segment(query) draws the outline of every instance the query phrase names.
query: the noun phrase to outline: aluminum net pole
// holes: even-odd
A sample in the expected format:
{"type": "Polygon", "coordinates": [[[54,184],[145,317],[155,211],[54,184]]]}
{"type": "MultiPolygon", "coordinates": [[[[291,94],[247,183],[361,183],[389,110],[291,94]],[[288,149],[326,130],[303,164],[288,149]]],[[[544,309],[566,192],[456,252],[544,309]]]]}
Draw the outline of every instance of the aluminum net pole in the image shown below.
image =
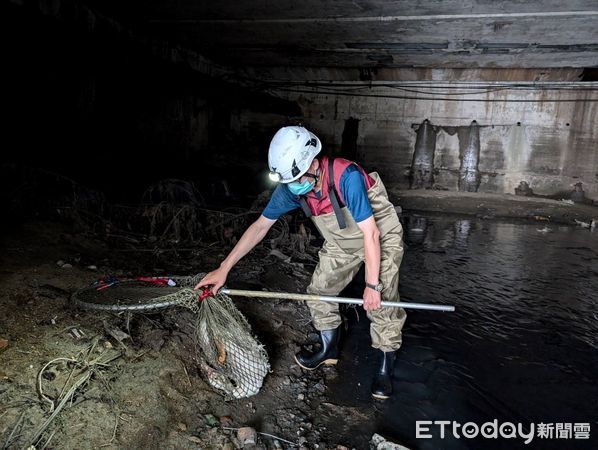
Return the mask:
{"type": "MultiPolygon", "coordinates": [[[[325,296],[313,294],[284,293],[276,292],[243,290],[223,288],[219,291],[226,295],[263,298],[271,298],[293,300],[323,301],[325,302],[363,305],[363,299],[329,296],[325,296]]],[[[436,311],[451,312],[455,310],[455,307],[451,305],[439,305],[418,303],[382,301],[380,306],[387,307],[400,307],[408,309],[415,309],[436,311]]]]}

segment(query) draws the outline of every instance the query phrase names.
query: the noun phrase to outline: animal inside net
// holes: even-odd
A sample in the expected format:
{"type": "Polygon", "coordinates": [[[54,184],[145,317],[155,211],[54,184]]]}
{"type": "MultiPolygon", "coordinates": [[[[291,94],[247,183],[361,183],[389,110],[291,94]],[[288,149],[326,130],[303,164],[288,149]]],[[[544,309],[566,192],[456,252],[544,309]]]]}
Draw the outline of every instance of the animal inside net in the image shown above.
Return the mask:
{"type": "Polygon", "coordinates": [[[268,358],[264,348],[252,335],[250,326],[243,315],[238,311],[229,297],[222,293],[204,300],[200,306],[195,329],[196,339],[203,351],[206,363],[202,365],[202,370],[210,385],[225,392],[234,398],[242,398],[257,394],[262,385],[263,380],[269,370],[268,358]]]}
{"type": "Polygon", "coordinates": [[[80,306],[98,309],[97,305],[114,305],[114,310],[120,306],[124,309],[132,304],[142,309],[146,306],[161,306],[178,305],[191,309],[195,314],[195,339],[203,354],[200,358],[201,371],[211,386],[223,392],[230,398],[239,399],[257,394],[262,386],[263,380],[270,368],[267,354],[262,344],[254,337],[250,325],[228,296],[220,293],[198,302],[199,293],[191,288],[202,278],[202,274],[192,277],[171,277],[167,279],[125,280],[117,282],[105,288],[92,287],[78,292],[73,297],[80,306]],[[156,280],[161,281],[168,280],[168,283],[159,284],[156,280]]]}

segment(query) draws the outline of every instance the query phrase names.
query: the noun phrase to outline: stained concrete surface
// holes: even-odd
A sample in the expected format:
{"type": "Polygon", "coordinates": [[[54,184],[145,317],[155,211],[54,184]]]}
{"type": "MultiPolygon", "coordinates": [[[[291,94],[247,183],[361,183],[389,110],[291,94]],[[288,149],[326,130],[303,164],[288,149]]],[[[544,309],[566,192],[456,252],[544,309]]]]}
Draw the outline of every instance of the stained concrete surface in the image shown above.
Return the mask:
{"type": "Polygon", "coordinates": [[[426,190],[404,190],[391,187],[387,189],[391,200],[396,205],[400,205],[405,211],[420,211],[463,214],[475,216],[487,219],[498,218],[512,218],[527,219],[540,222],[549,222],[581,226],[583,228],[598,227],[598,206],[576,204],[567,199],[558,200],[543,198],[508,195],[426,190]]]}
{"type": "Polygon", "coordinates": [[[519,89],[511,82],[499,87],[491,83],[460,83],[458,74],[447,71],[438,71],[438,79],[418,83],[386,85],[383,81],[343,88],[342,84],[327,90],[325,81],[317,87],[270,90],[283,98],[298,102],[302,109],[306,123],[324,142],[324,151],[335,153],[340,146],[342,127],[347,117],[359,119],[357,158],[367,169],[380,171],[386,183],[392,182],[407,187],[417,138],[415,129],[425,118],[438,128],[433,169],[436,186],[451,190],[458,190],[459,170],[462,164],[461,142],[454,129],[465,129],[475,119],[479,126],[480,153],[478,166],[480,173],[479,191],[490,193],[514,193],[514,188],[522,181],[528,182],[536,194],[548,195],[569,191],[575,183],[582,182],[589,198],[598,199],[597,119],[598,97],[595,83],[567,83],[567,90],[554,86],[519,89]]]}

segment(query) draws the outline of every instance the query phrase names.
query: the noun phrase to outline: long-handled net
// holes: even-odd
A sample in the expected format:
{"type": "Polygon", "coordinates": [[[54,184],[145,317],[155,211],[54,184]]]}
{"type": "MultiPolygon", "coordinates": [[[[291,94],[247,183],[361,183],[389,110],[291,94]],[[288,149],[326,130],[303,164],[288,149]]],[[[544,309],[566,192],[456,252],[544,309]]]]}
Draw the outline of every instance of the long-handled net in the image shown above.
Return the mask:
{"type": "Polygon", "coordinates": [[[202,372],[211,386],[224,392],[228,397],[237,398],[249,397],[258,393],[269,370],[268,356],[262,344],[254,337],[250,325],[228,296],[222,293],[200,300],[200,294],[192,289],[203,277],[203,273],[194,276],[144,277],[122,280],[114,278],[105,278],[84,289],[75,292],[72,297],[74,304],[85,309],[119,311],[141,311],[154,310],[176,305],[186,307],[195,313],[195,340],[202,351],[201,364],[202,372]]]}

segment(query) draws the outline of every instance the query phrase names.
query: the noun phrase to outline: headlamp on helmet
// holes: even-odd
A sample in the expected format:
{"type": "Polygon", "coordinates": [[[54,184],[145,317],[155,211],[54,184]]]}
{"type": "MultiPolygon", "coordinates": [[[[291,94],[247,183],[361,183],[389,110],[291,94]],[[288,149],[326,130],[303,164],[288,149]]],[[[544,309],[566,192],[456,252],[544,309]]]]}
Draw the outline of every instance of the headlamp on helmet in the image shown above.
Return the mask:
{"type": "Polygon", "coordinates": [[[274,182],[280,182],[282,179],[282,175],[279,173],[274,171],[270,171],[272,172],[269,172],[269,179],[274,182]]]}

